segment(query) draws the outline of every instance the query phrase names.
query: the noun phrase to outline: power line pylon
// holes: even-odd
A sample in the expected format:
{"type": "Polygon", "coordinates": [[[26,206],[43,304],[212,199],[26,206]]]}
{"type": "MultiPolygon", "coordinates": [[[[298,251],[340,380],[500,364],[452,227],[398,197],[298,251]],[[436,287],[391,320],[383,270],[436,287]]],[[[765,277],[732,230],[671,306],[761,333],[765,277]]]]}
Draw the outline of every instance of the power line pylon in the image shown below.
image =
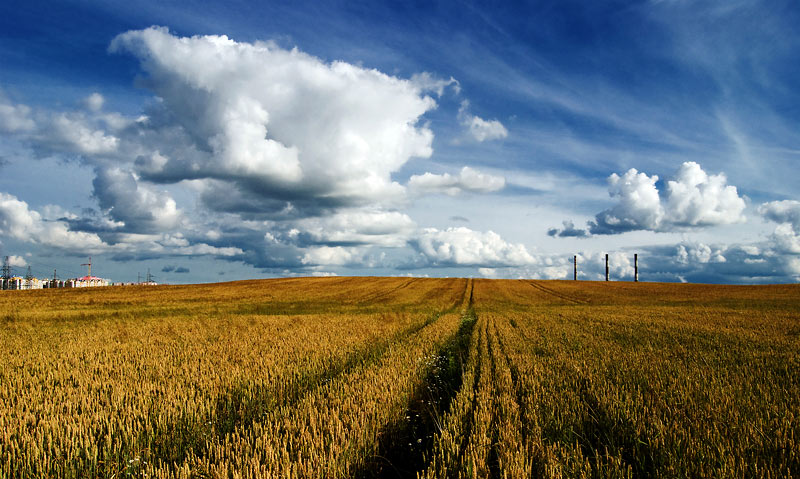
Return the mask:
{"type": "Polygon", "coordinates": [[[2,279],[7,280],[11,279],[11,271],[10,260],[9,256],[5,256],[4,259],[2,270],[2,279]]]}

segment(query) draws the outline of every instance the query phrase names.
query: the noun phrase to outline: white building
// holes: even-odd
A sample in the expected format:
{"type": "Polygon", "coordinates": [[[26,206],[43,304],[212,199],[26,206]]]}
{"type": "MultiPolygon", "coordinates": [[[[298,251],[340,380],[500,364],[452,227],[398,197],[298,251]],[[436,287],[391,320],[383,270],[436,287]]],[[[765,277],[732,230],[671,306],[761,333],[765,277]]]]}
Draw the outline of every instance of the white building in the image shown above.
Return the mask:
{"type": "Polygon", "coordinates": [[[109,286],[111,284],[109,280],[93,276],[83,276],[85,277],[69,279],[65,283],[65,287],[70,288],[95,287],[109,286]]]}

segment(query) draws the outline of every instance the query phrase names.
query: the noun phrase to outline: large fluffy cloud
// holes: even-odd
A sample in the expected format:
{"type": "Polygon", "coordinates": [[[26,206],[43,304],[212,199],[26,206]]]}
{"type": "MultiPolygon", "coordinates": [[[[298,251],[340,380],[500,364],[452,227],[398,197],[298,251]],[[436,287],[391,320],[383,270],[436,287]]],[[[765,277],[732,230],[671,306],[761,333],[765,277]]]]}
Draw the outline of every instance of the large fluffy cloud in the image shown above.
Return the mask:
{"type": "Polygon", "coordinates": [[[490,267],[509,266],[519,266],[536,262],[533,257],[522,244],[509,243],[493,231],[481,232],[462,227],[452,227],[445,230],[430,228],[423,229],[411,243],[428,262],[435,265],[464,265],[490,267]]]}
{"type": "Polygon", "coordinates": [[[107,250],[107,245],[95,234],[91,233],[71,231],[65,222],[57,221],[45,221],[37,211],[29,209],[28,204],[12,195],[0,192],[0,235],[64,250],[79,250],[95,252],[101,252],[107,250]]]}
{"type": "Polygon", "coordinates": [[[792,200],[784,200],[782,201],[776,201],[762,204],[758,210],[761,215],[768,219],[777,223],[786,223],[791,224],[796,231],[800,231],[800,201],[792,200]]]}
{"type": "MultiPolygon", "coordinates": [[[[144,74],[139,83],[157,96],[138,118],[104,111],[105,99],[98,91],[83,98],[82,109],[58,112],[36,111],[23,105],[2,104],[2,128],[28,139],[42,157],[56,153],[74,155],[94,170],[93,195],[100,210],[80,217],[65,211],[48,211],[49,221],[37,218],[29,241],[41,241],[45,232],[60,231],[73,240],[60,243],[93,245],[120,258],[157,254],[208,254],[241,260],[262,268],[316,268],[322,265],[367,265],[381,258],[383,248],[401,249],[413,244],[425,251],[438,251],[427,260],[444,264],[521,264],[531,259],[524,247],[507,243],[493,233],[419,232],[413,220],[396,209],[405,203],[407,187],[417,193],[491,192],[504,188],[506,179],[465,167],[459,173],[413,175],[406,187],[391,179],[411,158],[428,158],[432,153],[433,134],[422,117],[437,106],[432,96],[441,96],[448,87],[458,94],[459,82],[423,73],[404,79],[340,61],[327,62],[295,49],[288,50],[269,42],[243,43],[224,36],[178,37],[164,28],[155,27],[121,34],[112,41],[109,51],[134,55],[144,74]],[[200,201],[191,209],[179,206],[163,185],[195,195],[200,201]],[[450,244],[450,258],[439,255],[450,244]]],[[[464,102],[459,119],[479,142],[508,135],[498,120],[487,121],[468,113],[464,102]]],[[[17,230],[22,220],[13,221],[17,230]]]]}
{"type": "MultiPolygon", "coordinates": [[[[85,254],[95,254],[110,253],[120,258],[163,256],[215,256],[225,258],[240,258],[245,253],[238,247],[219,247],[197,241],[190,241],[182,233],[164,234],[114,234],[108,235],[114,241],[106,241],[100,233],[72,230],[69,218],[55,219],[47,219],[37,211],[30,209],[28,204],[12,195],[0,192],[0,236],[40,245],[56,250],[85,254]]],[[[51,207],[44,210],[57,210],[60,208],[51,207]]]]}
{"type": "Polygon", "coordinates": [[[772,234],[771,239],[778,251],[782,253],[793,255],[800,254],[800,201],[790,200],[782,200],[762,204],[758,210],[761,215],[769,220],[779,223],[772,234]]]}
{"type": "Polygon", "coordinates": [[[736,186],[728,185],[725,174],[709,175],[696,162],[686,162],[681,165],[675,179],[667,182],[667,200],[665,208],[667,215],[666,221],[672,225],[683,226],[703,226],[723,224],[731,224],[744,221],[742,214],[746,206],[744,199],[739,196],[736,186]]]}
{"type": "Polygon", "coordinates": [[[83,114],[70,114],[62,113],[54,116],[49,122],[48,134],[52,148],[58,151],[72,151],[76,153],[87,155],[108,155],[114,153],[119,147],[120,139],[95,126],[83,114]]]}
{"type": "Polygon", "coordinates": [[[113,41],[111,50],[133,52],[149,76],[146,84],[163,100],[161,113],[150,119],[153,128],[171,132],[168,141],[184,145],[162,149],[158,162],[143,161],[142,175],[155,181],[207,178],[227,182],[253,199],[266,198],[263,209],[280,209],[300,198],[316,200],[296,207],[337,206],[382,202],[402,195],[403,187],[391,180],[391,175],[412,157],[430,157],[433,133],[419,121],[422,115],[436,106],[435,101],[423,93],[432,83],[406,80],[342,62],[327,63],[297,50],[285,50],[271,43],[238,43],[224,36],[175,37],[162,27],[124,33],[113,41]]]}
{"type": "MultiPolygon", "coordinates": [[[[617,201],[612,207],[597,214],[594,220],[588,223],[588,232],[597,235],[622,233],[635,230],[666,231],[677,231],[700,227],[738,223],[745,220],[743,213],[747,203],[739,195],[736,187],[728,184],[725,174],[709,175],[696,162],[683,162],[674,179],[667,182],[666,194],[662,196],[657,187],[659,177],[655,175],[650,176],[633,168],[621,175],[614,173],[608,178],[609,195],[617,201]]],[[[547,233],[553,236],[586,236],[586,230],[571,228],[566,222],[564,229],[552,229],[547,233]]]]}
{"type": "Polygon", "coordinates": [[[133,173],[119,168],[104,168],[98,170],[93,183],[95,196],[100,206],[114,220],[122,223],[121,227],[125,230],[142,233],[164,232],[172,230],[179,225],[181,218],[181,213],[174,200],[165,192],[160,192],[139,183],[133,173]]]}
{"type": "MultiPolygon", "coordinates": [[[[63,211],[47,211],[48,221],[25,205],[25,214],[15,215],[3,230],[25,231],[15,236],[31,242],[85,245],[85,251],[106,251],[120,258],[164,254],[206,254],[242,260],[258,267],[313,268],[321,264],[367,264],[373,248],[404,248],[417,229],[415,222],[395,209],[406,201],[406,187],[393,180],[392,175],[411,159],[431,156],[433,134],[421,117],[437,105],[429,95],[442,95],[447,87],[458,93],[458,82],[423,73],[404,79],[343,62],[327,62],[294,49],[288,51],[272,43],[241,43],[222,36],[179,37],[156,27],[118,35],[109,47],[112,52],[133,54],[144,73],[139,83],[157,96],[138,118],[105,111],[105,98],[97,91],[84,98],[78,110],[50,112],[0,100],[0,129],[28,141],[37,156],[67,155],[94,169],[93,195],[100,209],[79,216],[63,211]],[[173,192],[189,193],[201,200],[187,209],[165,191],[165,184],[173,192]],[[44,237],[60,231],[69,240],[48,242],[44,237]],[[33,218],[32,226],[22,227],[24,218],[33,218]]],[[[465,191],[485,191],[497,188],[498,179],[466,168],[456,180],[465,191]]]]}
{"type": "Polygon", "coordinates": [[[614,173],[608,178],[609,192],[610,196],[618,201],[611,209],[602,212],[597,215],[594,223],[590,223],[590,231],[594,234],[609,234],[641,229],[647,229],[654,230],[659,228],[665,215],[656,185],[658,179],[657,175],[649,176],[632,168],[621,176],[614,173]]]}
{"type": "Polygon", "coordinates": [[[320,218],[310,218],[299,221],[293,224],[298,241],[303,244],[312,244],[332,246],[373,245],[385,247],[404,247],[416,229],[416,225],[412,219],[405,214],[394,211],[368,210],[357,210],[344,212],[320,218]]]}
{"type": "Polygon", "coordinates": [[[28,264],[26,260],[22,257],[17,255],[12,255],[8,257],[9,265],[13,267],[24,267],[28,266],[28,264]]]}
{"type": "Polygon", "coordinates": [[[484,193],[497,191],[505,187],[505,178],[498,176],[482,173],[480,171],[464,166],[457,176],[446,173],[440,175],[434,174],[428,172],[422,175],[413,175],[409,180],[408,185],[410,189],[418,193],[443,193],[452,196],[458,195],[463,192],[469,192],[484,193]]]}

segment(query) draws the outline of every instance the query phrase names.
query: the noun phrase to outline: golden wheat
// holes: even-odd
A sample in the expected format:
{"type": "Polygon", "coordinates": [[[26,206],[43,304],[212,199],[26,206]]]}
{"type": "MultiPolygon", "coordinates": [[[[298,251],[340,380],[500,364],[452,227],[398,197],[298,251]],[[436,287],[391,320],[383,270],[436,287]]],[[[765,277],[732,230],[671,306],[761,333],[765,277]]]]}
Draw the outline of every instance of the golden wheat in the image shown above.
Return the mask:
{"type": "Polygon", "coordinates": [[[243,477],[420,477],[424,478],[531,477],[787,477],[800,475],[800,289],[797,285],[758,287],[538,281],[384,278],[305,278],[194,286],[3,292],[0,300],[0,436],[0,477],[243,477]]]}

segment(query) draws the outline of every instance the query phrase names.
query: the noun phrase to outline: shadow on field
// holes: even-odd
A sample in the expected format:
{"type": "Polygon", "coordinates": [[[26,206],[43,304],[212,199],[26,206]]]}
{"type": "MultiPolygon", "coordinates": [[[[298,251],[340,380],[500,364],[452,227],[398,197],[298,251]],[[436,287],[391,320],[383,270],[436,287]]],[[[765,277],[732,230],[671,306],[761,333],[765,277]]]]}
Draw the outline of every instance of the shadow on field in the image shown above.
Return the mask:
{"type": "Polygon", "coordinates": [[[377,454],[359,469],[355,471],[352,477],[360,479],[383,478],[415,478],[418,472],[427,466],[426,452],[432,450],[434,439],[442,428],[442,419],[462,385],[463,370],[466,365],[470,340],[477,318],[471,306],[464,316],[457,332],[442,348],[427,359],[427,373],[424,379],[414,390],[408,404],[404,415],[399,419],[389,424],[381,431],[377,454]]]}
{"type": "MultiPolygon", "coordinates": [[[[634,477],[656,477],[659,466],[661,451],[652,447],[647,439],[638,433],[636,426],[629,417],[618,410],[614,413],[607,401],[597,395],[593,388],[589,379],[583,378],[580,385],[579,393],[585,408],[583,420],[576,431],[580,438],[579,443],[584,455],[589,458],[593,458],[593,468],[602,468],[604,460],[608,456],[621,458],[623,462],[623,467],[630,466],[634,477]]],[[[599,475],[602,471],[595,470],[599,475]]]]}

